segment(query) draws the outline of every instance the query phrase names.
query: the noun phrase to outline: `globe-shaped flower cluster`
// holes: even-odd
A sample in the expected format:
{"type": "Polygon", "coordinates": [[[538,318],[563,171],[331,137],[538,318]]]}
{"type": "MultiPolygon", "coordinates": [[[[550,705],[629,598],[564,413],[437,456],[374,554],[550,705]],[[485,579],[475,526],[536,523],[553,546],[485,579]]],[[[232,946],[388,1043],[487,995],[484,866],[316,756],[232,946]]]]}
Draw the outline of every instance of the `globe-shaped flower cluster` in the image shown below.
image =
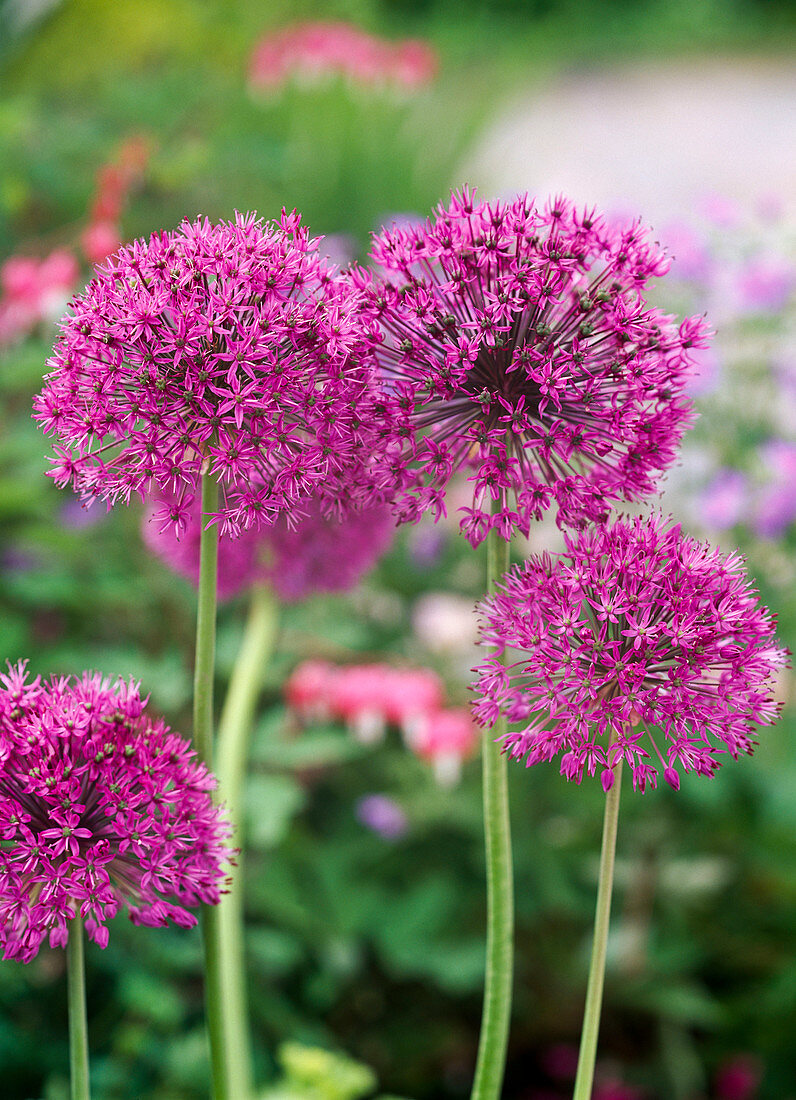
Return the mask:
{"type": "Polygon", "coordinates": [[[268,224],[249,214],[215,225],[201,219],[125,247],[101,266],[84,292],[75,298],[50,362],[44,389],[35,404],[35,417],[58,441],[52,474],[59,485],[71,484],[83,497],[129,502],[132,494],[157,489],[170,497],[159,518],[182,530],[204,472],[219,480],[221,497],[217,518],[227,533],[271,523],[312,491],[331,503],[367,494],[366,469],[377,461],[384,438],[376,431],[368,362],[369,326],[351,281],[333,275],[295,213],[268,224]]]}
{"type": "Polygon", "coordinates": [[[445,489],[454,471],[467,469],[473,485],[472,506],[465,509],[461,527],[474,545],[494,526],[507,538],[515,529],[523,532],[555,502],[561,522],[576,526],[606,519],[608,502],[618,498],[636,499],[652,491],[661,472],[672,464],[680,438],[692,415],[683,391],[691,369],[690,350],[704,344],[707,329],[700,318],[680,322],[647,305],[642,292],[649,278],[666,272],[668,261],[639,222],[619,227],[561,197],[539,207],[526,194],[508,203],[477,202],[466,188],[426,223],[385,229],[375,237],[372,253],[380,274],[357,273],[382,332],[377,356],[406,465],[398,514],[410,522],[429,509],[438,515],[445,509],[445,489]]]}
{"type": "Polygon", "coordinates": [[[103,947],[108,943],[107,921],[125,904],[134,923],[164,927],[170,920],[190,928],[197,920],[184,906],[218,903],[231,853],[225,842],[230,831],[210,797],[216,782],[185,741],[158,720],[148,717],[136,684],[120,681],[113,686],[97,674],[43,681],[28,676],[24,661],[0,678],[0,943],[4,957],[30,962],[47,936],[52,947],[66,944],[70,919],[82,915],[89,937],[103,947]]]}
{"type": "MultiPolygon", "coordinates": [[[[271,527],[244,529],[237,538],[222,536],[219,542],[218,565],[218,596],[226,600],[256,583],[269,583],[283,602],[298,602],[318,593],[348,591],[354,588],[387,548],[394,534],[395,526],[388,505],[380,503],[352,511],[343,518],[325,514],[317,496],[302,503],[302,516],[280,516],[271,527]]],[[[154,518],[160,507],[156,498],[149,504],[142,528],[144,540],[148,547],[172,569],[198,585],[202,523],[199,500],[195,500],[188,511],[186,528],[178,537],[171,524],[160,529],[154,518]]]]}
{"type": "Polygon", "coordinates": [[[530,765],[560,756],[561,773],[575,781],[599,771],[608,790],[616,764],[623,759],[630,765],[636,790],[656,785],[659,768],[670,785],[679,788],[679,769],[710,776],[727,757],[753,752],[756,726],[773,722],[779,709],[773,698],[775,679],[788,657],[775,640],[775,618],[760,604],[737,555],[725,556],[655,515],[593,528],[567,539],[567,552],[556,559],[542,553],[507,574],[497,592],[481,604],[483,643],[497,648],[477,669],[475,717],[490,726],[501,711],[513,726],[503,740],[504,751],[530,765]]]}

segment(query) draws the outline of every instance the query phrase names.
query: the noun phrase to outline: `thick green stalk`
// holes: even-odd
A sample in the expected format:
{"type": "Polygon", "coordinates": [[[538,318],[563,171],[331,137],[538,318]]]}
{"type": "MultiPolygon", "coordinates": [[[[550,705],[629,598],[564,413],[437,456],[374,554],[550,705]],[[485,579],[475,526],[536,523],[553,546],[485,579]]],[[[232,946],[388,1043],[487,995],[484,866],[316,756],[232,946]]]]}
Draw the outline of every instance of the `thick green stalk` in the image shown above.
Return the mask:
{"type": "Polygon", "coordinates": [[[263,672],[273,648],[277,627],[277,605],[269,589],[257,585],[253,591],[248,619],[219,723],[216,759],[220,799],[225,803],[227,815],[233,826],[233,843],[238,849],[237,864],[233,872],[230,892],[224,896],[218,910],[220,944],[219,966],[224,995],[222,1018],[225,1051],[231,1094],[238,1100],[248,1100],[254,1094],[244,952],[243,873],[243,800],[248,753],[257,699],[262,684],[263,672]]]}
{"type": "MultiPolygon", "coordinates": [[[[499,1100],[504,1075],[510,1018],[513,977],[513,878],[507,776],[507,761],[495,739],[504,736],[507,722],[502,716],[494,727],[485,731],[482,744],[484,818],[486,847],[487,891],[487,942],[485,988],[482,1021],[472,1100],[499,1100]]],[[[493,531],[489,534],[487,581],[490,594],[509,565],[509,543],[493,531]]]]}
{"type": "MultiPolygon", "coordinates": [[[[200,570],[198,599],[193,714],[194,719],[193,738],[198,755],[209,768],[213,768],[213,688],[215,656],[218,550],[218,525],[206,526],[209,515],[217,509],[219,484],[206,472],[202,478],[202,530],[200,546],[200,570]]],[[[205,966],[205,1004],[210,1047],[212,1094],[215,1100],[233,1100],[228,1074],[228,1063],[225,1053],[223,1019],[224,990],[220,966],[220,928],[217,906],[203,906],[202,920],[205,966]]]]}
{"type": "Polygon", "coordinates": [[[85,984],[83,921],[77,914],[70,923],[66,948],[70,1063],[70,1100],[90,1100],[88,1052],[88,1038],[85,984]]]}
{"type": "Polygon", "coordinates": [[[573,1100],[590,1100],[592,1089],[600,1021],[611,904],[622,772],[621,758],[614,770],[614,781],[606,796],[594,935],[578,1064],[573,1100]]]}

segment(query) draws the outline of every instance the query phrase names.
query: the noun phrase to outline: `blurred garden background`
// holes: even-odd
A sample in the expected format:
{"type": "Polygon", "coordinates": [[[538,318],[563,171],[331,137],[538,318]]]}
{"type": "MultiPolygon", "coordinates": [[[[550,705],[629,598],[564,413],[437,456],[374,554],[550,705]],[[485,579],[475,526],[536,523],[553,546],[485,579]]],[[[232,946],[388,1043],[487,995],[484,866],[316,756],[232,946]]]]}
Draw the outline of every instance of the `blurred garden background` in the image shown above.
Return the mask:
{"type": "MultiPolygon", "coordinates": [[[[796,19],[789,0],[262,0],[4,0],[0,13],[0,659],[29,657],[34,672],[135,675],[172,727],[190,732],[194,590],[150,554],[141,539],[142,507],[87,510],[45,478],[47,445],[29,417],[61,313],[96,263],[124,242],[202,213],[214,220],[252,209],[269,218],[296,206],[338,263],[366,256],[369,233],[385,221],[422,216],[464,181],[488,195],[566,188],[576,200],[650,220],[675,259],[657,300],[679,314],[705,311],[717,335],[692,384],[700,419],[659,502],[699,534],[742,549],[765,599],[779,615],[782,642],[796,649],[796,170],[793,138],[796,19]]],[[[469,1095],[480,1017],[483,974],[484,867],[478,756],[461,736],[454,751],[408,744],[396,727],[375,743],[333,716],[310,722],[285,700],[284,682],[306,659],[433,670],[444,686],[446,707],[465,707],[484,563],[463,540],[452,521],[401,529],[373,574],[349,597],[318,598],[284,609],[275,659],[265,671],[248,792],[247,945],[258,1079],[272,1096],[348,1100],[372,1095],[455,1099],[469,1095]]],[[[596,1100],[787,1100],[796,1096],[796,712],[791,675],[779,687],[786,711],[752,758],[721,769],[713,780],[686,776],[680,789],[624,794],[596,1100]]],[[[518,920],[515,1006],[505,1096],[514,1100],[559,1100],[571,1094],[591,934],[603,798],[597,782],[568,785],[553,766],[510,769],[518,920]]],[[[196,1100],[207,1095],[208,1073],[201,1000],[199,931],[136,929],[119,916],[107,950],[88,950],[89,1019],[96,1100],[196,1100]]],[[[43,950],[32,964],[0,963],[0,1093],[9,1100],[68,1096],[64,952],[43,950]]],[[[224,605],[219,625],[219,698],[240,643],[246,598],[224,605]]],[[[557,547],[555,526],[542,525],[532,546],[557,547]]]]}

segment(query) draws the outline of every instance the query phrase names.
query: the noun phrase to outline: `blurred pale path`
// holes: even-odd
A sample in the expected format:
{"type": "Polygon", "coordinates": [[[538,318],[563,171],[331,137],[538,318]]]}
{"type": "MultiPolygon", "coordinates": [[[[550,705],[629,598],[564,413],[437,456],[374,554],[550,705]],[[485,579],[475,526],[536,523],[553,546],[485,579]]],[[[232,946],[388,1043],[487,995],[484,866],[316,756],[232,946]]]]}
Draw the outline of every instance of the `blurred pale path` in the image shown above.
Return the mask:
{"type": "Polygon", "coordinates": [[[461,176],[492,195],[528,189],[540,195],[562,190],[576,200],[633,215],[639,213],[653,225],[688,211],[697,200],[714,193],[748,206],[768,197],[779,199],[790,215],[796,214],[796,67],[779,60],[727,58],[655,63],[560,76],[554,85],[528,92],[506,110],[468,159],[461,176]]]}

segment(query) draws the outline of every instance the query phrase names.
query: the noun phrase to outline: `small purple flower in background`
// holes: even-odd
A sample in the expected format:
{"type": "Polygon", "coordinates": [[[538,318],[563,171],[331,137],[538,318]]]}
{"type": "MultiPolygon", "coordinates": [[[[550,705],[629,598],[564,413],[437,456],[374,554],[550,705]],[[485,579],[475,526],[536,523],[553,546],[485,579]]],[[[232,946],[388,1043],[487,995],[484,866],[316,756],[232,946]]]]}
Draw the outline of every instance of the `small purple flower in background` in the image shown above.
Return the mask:
{"type": "Polygon", "coordinates": [[[59,518],[62,525],[68,529],[81,530],[93,527],[104,518],[104,514],[97,508],[92,508],[76,499],[70,499],[63,504],[59,512],[59,518]]]}
{"type": "Polygon", "coordinates": [[[783,256],[756,256],[740,272],[737,279],[736,290],[740,309],[744,312],[776,313],[784,309],[791,298],[796,287],[796,269],[783,256]]]}
{"type": "Polygon", "coordinates": [[[385,839],[390,840],[396,840],[405,835],[408,829],[408,820],[403,810],[392,798],[383,794],[374,793],[361,798],[356,805],[356,816],[361,823],[385,839]]]}
{"type": "Polygon", "coordinates": [[[753,528],[758,535],[765,538],[776,538],[782,535],[796,518],[796,444],[785,440],[772,440],[760,448],[760,456],[770,476],[768,483],[757,496],[752,519],[753,528]]]}
{"type": "Polygon", "coordinates": [[[709,530],[724,531],[733,527],[746,517],[750,495],[748,480],[745,474],[737,470],[726,468],[720,471],[700,494],[697,510],[700,523],[709,530]]]}
{"type": "Polygon", "coordinates": [[[704,346],[708,329],[699,317],[681,323],[646,304],[642,293],[649,278],[665,273],[669,262],[638,222],[618,227],[558,196],[541,207],[526,195],[508,203],[477,202],[466,188],[424,225],[387,228],[375,237],[372,253],[379,274],[354,273],[366,290],[384,336],[375,353],[385,380],[385,395],[398,404],[389,410],[404,438],[403,459],[410,467],[404,474],[398,514],[403,521],[415,521],[428,510],[437,517],[445,513],[447,484],[458,469],[469,469],[472,493],[460,527],[474,545],[494,526],[507,538],[515,529],[527,534],[531,523],[557,502],[561,522],[578,525],[605,518],[608,502],[618,498],[637,499],[652,491],[661,472],[672,464],[681,435],[692,419],[685,393],[693,348],[704,346]]]}
{"type": "Polygon", "coordinates": [[[416,568],[423,570],[432,568],[438,564],[444,552],[448,540],[444,531],[435,526],[423,525],[415,528],[410,534],[408,545],[409,556],[416,568]]]}
{"type": "Polygon", "coordinates": [[[481,724],[492,725],[500,712],[521,728],[508,731],[503,749],[529,766],[559,756],[561,773],[576,782],[599,771],[606,791],[613,783],[613,769],[621,758],[629,764],[637,791],[656,786],[659,770],[673,789],[680,786],[679,768],[710,777],[727,756],[753,752],[755,726],[774,722],[780,709],[773,699],[775,677],[786,664],[787,652],[776,644],[774,617],[758,601],[737,554],[726,556],[653,516],[587,530],[567,540],[567,552],[556,560],[543,553],[507,574],[496,594],[481,603],[483,644],[520,651],[505,668],[495,654],[479,665],[474,710],[481,724]]]}
{"type": "Polygon", "coordinates": [[[108,943],[107,923],[125,903],[134,923],[163,927],[170,921],[191,928],[197,920],[184,906],[218,903],[232,851],[225,845],[230,831],[210,797],[216,782],[184,739],[147,715],[136,684],[119,680],[114,686],[94,672],[78,678],[30,679],[23,661],[0,678],[0,836],[0,943],[4,957],[30,962],[47,936],[52,947],[66,945],[69,919],[82,915],[89,937],[103,947],[108,943]]]}
{"type": "Polygon", "coordinates": [[[726,195],[716,192],[712,192],[704,194],[699,202],[700,212],[705,218],[714,225],[724,229],[738,228],[742,220],[742,210],[737,201],[726,195]]]}
{"type": "Polygon", "coordinates": [[[664,227],[661,236],[671,255],[673,276],[677,278],[701,282],[709,276],[714,262],[704,235],[686,222],[678,221],[670,223],[664,227]]]}
{"type": "Polygon", "coordinates": [[[111,505],[155,488],[168,497],[159,514],[160,522],[183,529],[203,473],[219,478],[221,494],[218,517],[226,533],[269,524],[312,493],[323,497],[331,507],[373,499],[366,471],[390,440],[384,423],[376,424],[367,347],[370,341],[357,292],[348,280],[333,276],[296,213],[267,224],[250,214],[216,225],[201,219],[126,246],[100,267],[63,322],[43,391],[36,399],[34,416],[56,441],[52,475],[60,487],[71,484],[84,499],[103,498],[111,505]]]}
{"type": "Polygon", "coordinates": [[[715,391],[720,383],[722,375],[722,363],[713,347],[695,349],[686,388],[688,394],[693,397],[701,396],[715,391]]]}
{"type": "MultiPolygon", "coordinates": [[[[322,592],[344,592],[353,589],[387,549],[394,535],[395,527],[388,505],[376,504],[351,513],[343,519],[324,515],[316,498],[301,504],[301,514],[280,518],[269,528],[244,530],[237,538],[222,536],[219,543],[218,572],[218,594],[220,599],[228,599],[257,582],[269,583],[284,602],[297,602],[322,592]]],[[[190,506],[185,531],[178,537],[172,526],[159,529],[154,517],[160,509],[156,498],[150,505],[142,526],[143,538],[149,549],[175,571],[198,585],[200,556],[201,520],[200,502],[197,498],[190,506]]]]}

